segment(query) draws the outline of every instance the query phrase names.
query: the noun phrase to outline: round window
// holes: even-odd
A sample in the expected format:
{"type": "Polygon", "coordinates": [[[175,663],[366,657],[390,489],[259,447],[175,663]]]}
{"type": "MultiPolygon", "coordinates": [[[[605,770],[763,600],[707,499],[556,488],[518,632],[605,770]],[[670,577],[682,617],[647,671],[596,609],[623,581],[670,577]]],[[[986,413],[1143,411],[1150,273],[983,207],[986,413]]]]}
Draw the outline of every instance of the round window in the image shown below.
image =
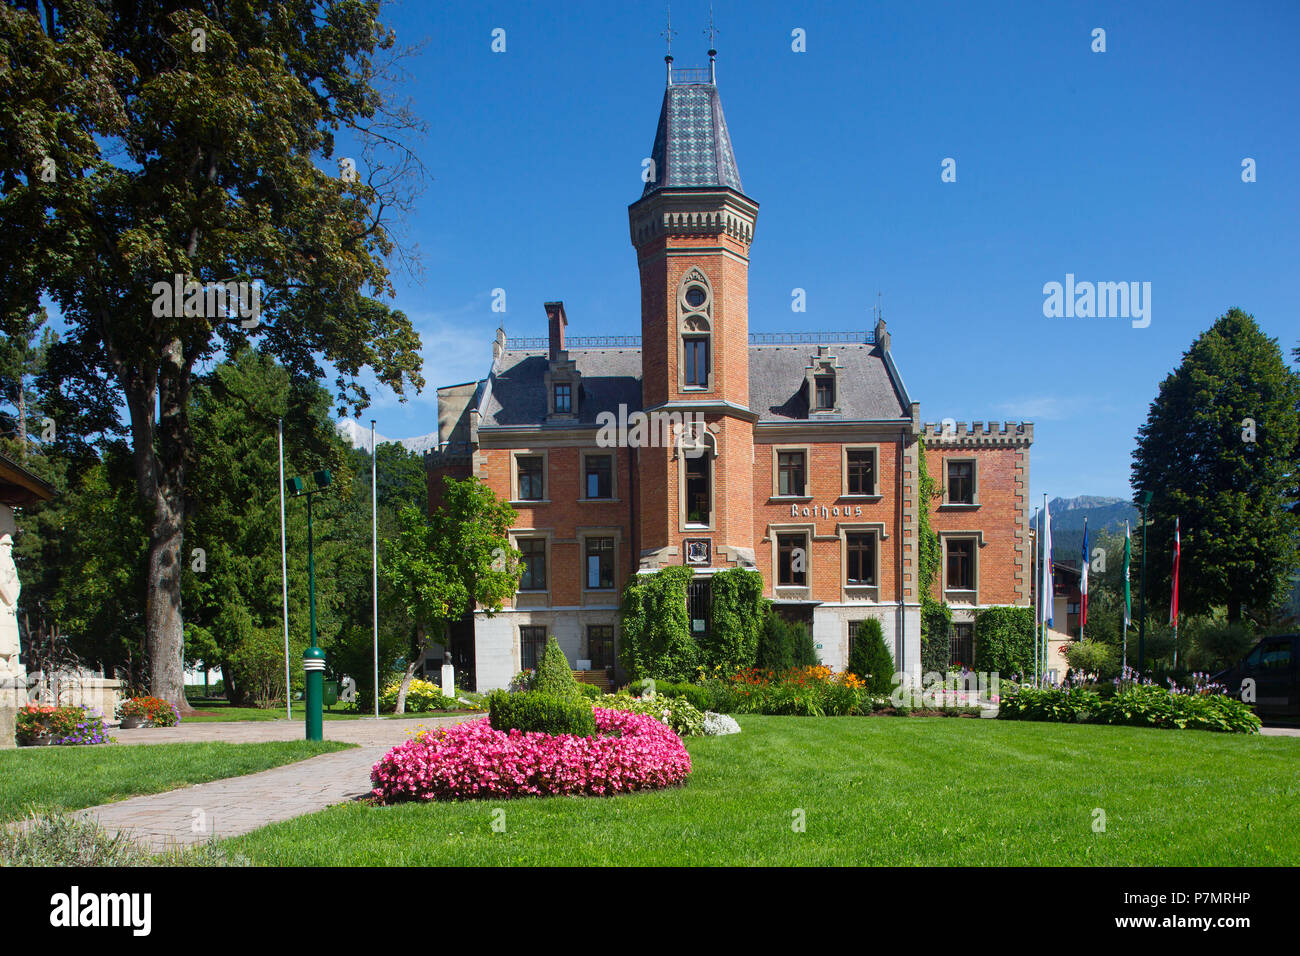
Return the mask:
{"type": "Polygon", "coordinates": [[[688,305],[693,308],[698,308],[702,306],[707,298],[705,290],[698,286],[693,286],[688,288],[685,295],[685,299],[688,305]]]}

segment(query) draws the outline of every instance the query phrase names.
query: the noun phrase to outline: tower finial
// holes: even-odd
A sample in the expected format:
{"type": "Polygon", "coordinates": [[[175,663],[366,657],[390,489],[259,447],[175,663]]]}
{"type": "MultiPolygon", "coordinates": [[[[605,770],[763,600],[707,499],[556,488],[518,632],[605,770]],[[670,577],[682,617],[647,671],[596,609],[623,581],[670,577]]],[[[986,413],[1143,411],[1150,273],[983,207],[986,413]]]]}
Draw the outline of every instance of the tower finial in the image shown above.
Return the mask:
{"type": "Polygon", "coordinates": [[[667,85],[672,86],[672,68],[673,58],[671,52],[671,47],[672,39],[676,34],[671,25],[671,5],[666,3],[667,17],[666,29],[659,35],[665,39],[667,48],[666,52],[665,61],[667,68],[667,85]]]}
{"type": "Polygon", "coordinates": [[[713,4],[710,2],[709,25],[706,33],[709,40],[709,47],[708,51],[710,76],[710,83],[716,85],[716,79],[715,60],[717,52],[715,43],[717,32],[715,26],[714,19],[713,4]]]}

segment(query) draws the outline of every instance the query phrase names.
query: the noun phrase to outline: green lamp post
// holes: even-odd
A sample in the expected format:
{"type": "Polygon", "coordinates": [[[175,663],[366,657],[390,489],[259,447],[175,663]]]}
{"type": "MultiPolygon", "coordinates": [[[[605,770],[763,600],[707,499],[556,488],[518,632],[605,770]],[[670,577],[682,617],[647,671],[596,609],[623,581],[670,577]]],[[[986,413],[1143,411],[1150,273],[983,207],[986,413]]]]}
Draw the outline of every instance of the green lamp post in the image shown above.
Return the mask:
{"type": "Polygon", "coordinates": [[[305,496],[307,502],[310,644],[303,654],[303,664],[306,681],[304,700],[305,706],[306,740],[320,742],[323,738],[323,684],[325,664],[325,652],[318,646],[315,607],[313,532],[312,515],[312,498],[330,486],[333,477],[327,468],[314,473],[313,477],[317,488],[313,491],[307,491],[301,478],[296,477],[286,480],[286,488],[290,497],[305,496]]]}

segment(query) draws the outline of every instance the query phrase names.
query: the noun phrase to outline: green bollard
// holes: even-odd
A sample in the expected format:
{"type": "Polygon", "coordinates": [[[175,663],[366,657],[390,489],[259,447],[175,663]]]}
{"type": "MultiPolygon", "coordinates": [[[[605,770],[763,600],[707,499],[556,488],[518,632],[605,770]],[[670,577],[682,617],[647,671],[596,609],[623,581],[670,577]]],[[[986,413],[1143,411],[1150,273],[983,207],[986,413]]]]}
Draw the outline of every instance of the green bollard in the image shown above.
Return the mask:
{"type": "Polygon", "coordinates": [[[323,692],[323,679],[325,664],[325,652],[319,647],[309,646],[304,653],[303,664],[306,678],[305,703],[306,741],[321,741],[323,737],[323,716],[322,712],[323,692]]]}

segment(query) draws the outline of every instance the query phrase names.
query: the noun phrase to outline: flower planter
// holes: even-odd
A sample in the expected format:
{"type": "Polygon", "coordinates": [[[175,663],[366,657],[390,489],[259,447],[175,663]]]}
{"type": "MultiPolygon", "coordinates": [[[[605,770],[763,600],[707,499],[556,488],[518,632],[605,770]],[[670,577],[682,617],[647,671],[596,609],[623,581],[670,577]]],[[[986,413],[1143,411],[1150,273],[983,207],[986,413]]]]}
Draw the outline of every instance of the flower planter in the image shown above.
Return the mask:
{"type": "Polygon", "coordinates": [[[52,735],[42,735],[28,740],[23,746],[50,746],[54,745],[56,741],[56,737],[52,735]]]}
{"type": "Polygon", "coordinates": [[[120,729],[124,730],[151,727],[151,723],[148,719],[138,716],[124,716],[120,722],[120,729]]]}

